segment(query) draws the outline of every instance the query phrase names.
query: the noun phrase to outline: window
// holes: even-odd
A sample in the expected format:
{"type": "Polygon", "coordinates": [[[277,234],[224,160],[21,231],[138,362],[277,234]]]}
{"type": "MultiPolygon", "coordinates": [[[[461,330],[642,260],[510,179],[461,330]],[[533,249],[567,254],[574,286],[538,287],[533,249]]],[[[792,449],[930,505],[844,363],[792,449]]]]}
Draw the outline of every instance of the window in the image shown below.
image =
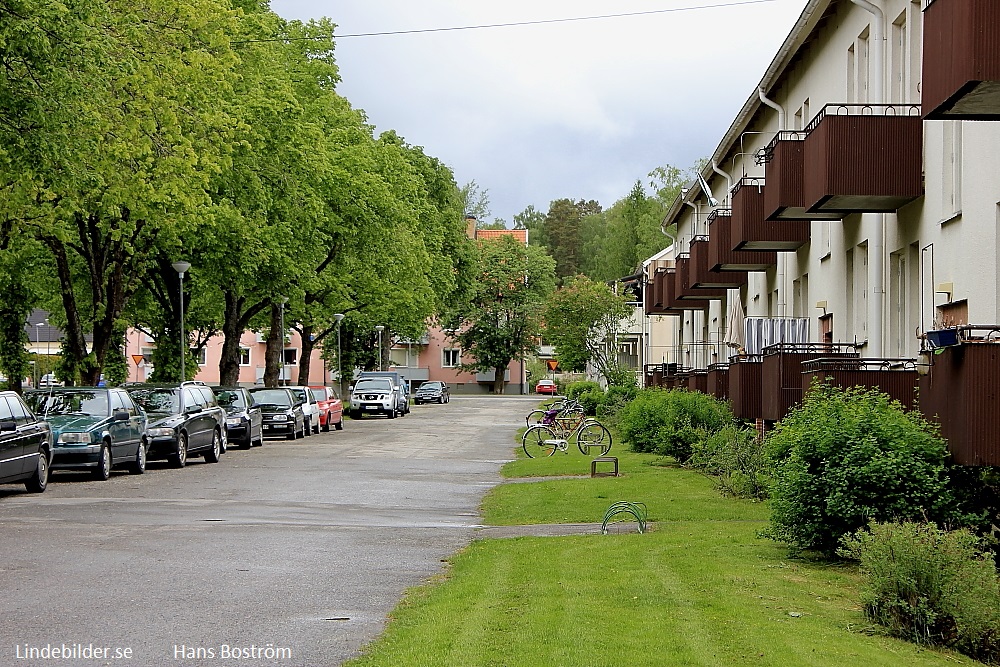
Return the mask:
{"type": "Polygon", "coordinates": [[[460,365],[461,361],[461,350],[454,348],[447,348],[442,351],[442,367],[456,367],[460,365]]]}
{"type": "Polygon", "coordinates": [[[242,347],[240,349],[240,359],[239,366],[247,366],[251,365],[251,352],[250,348],[242,347]]]}
{"type": "Polygon", "coordinates": [[[202,347],[196,351],[197,360],[198,366],[203,366],[207,365],[207,348],[202,347]]]}
{"type": "Polygon", "coordinates": [[[298,352],[297,348],[285,348],[283,352],[284,352],[284,357],[283,361],[284,365],[297,365],[298,352]]]}

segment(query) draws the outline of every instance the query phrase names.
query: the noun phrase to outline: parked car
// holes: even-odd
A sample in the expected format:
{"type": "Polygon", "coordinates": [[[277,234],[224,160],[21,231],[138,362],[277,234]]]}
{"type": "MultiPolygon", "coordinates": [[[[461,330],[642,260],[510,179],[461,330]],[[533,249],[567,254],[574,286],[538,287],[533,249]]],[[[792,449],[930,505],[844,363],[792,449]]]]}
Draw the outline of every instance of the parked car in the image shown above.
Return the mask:
{"type": "Polygon", "coordinates": [[[393,419],[401,413],[398,401],[398,392],[391,379],[386,377],[360,378],[353,387],[350,400],[349,416],[353,419],[360,419],[363,414],[385,414],[388,418],[393,419]]]}
{"type": "Polygon", "coordinates": [[[416,404],[432,402],[443,404],[450,401],[450,390],[446,382],[438,381],[429,381],[422,384],[417,390],[414,396],[414,400],[416,404]]]}
{"type": "Polygon", "coordinates": [[[263,442],[262,413],[261,408],[255,404],[247,389],[240,387],[212,387],[219,405],[226,411],[226,418],[225,425],[228,443],[237,443],[241,448],[247,449],[253,446],[261,446],[263,442]]]}
{"type": "Polygon", "coordinates": [[[536,385],[536,393],[553,395],[557,394],[557,386],[555,382],[547,379],[542,379],[536,385]]]}
{"type": "Polygon", "coordinates": [[[109,477],[114,466],[126,466],[132,474],[143,474],[146,467],[148,445],[146,439],[147,416],[124,389],[99,387],[53,387],[47,390],[36,390],[25,392],[25,400],[36,414],[40,415],[51,425],[53,438],[51,469],[89,469],[95,478],[106,481],[109,477]]]}
{"type": "Polygon", "coordinates": [[[224,449],[226,411],[220,407],[211,389],[202,382],[192,381],[178,384],[149,385],[130,385],[127,392],[147,413],[148,421],[146,435],[149,447],[148,456],[149,460],[166,459],[175,467],[185,467],[191,454],[203,455],[207,462],[217,463],[224,449]]]}
{"type": "Polygon", "coordinates": [[[44,492],[48,484],[52,450],[52,434],[49,424],[35,416],[18,394],[12,391],[0,391],[0,484],[23,483],[29,492],[39,493],[44,492]]]}
{"type": "Polygon", "coordinates": [[[316,399],[309,388],[304,386],[288,386],[287,388],[291,391],[296,400],[302,402],[302,409],[305,420],[305,425],[304,432],[306,436],[310,435],[314,433],[318,434],[320,430],[320,411],[316,399]]]}
{"type": "Polygon", "coordinates": [[[317,402],[320,414],[320,424],[323,431],[328,432],[332,426],[337,430],[343,430],[343,405],[341,400],[333,388],[325,386],[311,386],[309,388],[317,402]]]}
{"type": "Polygon", "coordinates": [[[392,381],[393,389],[396,394],[397,415],[405,415],[410,412],[409,399],[409,383],[406,377],[398,371],[363,371],[358,375],[359,379],[366,378],[376,378],[374,377],[388,378],[392,381]]]}
{"type": "Polygon", "coordinates": [[[262,410],[263,435],[285,435],[287,439],[292,440],[305,435],[305,419],[301,403],[287,387],[255,387],[248,390],[254,401],[262,410]]]}

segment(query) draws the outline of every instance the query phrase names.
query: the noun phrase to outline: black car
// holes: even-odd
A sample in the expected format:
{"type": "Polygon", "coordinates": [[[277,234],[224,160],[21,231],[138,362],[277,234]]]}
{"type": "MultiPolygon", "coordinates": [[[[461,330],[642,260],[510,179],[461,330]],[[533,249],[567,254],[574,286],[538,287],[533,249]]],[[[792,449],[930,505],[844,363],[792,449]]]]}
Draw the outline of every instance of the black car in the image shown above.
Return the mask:
{"type": "Polygon", "coordinates": [[[433,402],[443,404],[450,401],[450,391],[447,383],[440,381],[429,381],[421,384],[415,394],[414,399],[415,403],[419,404],[433,402]]]}
{"type": "Polygon", "coordinates": [[[52,453],[52,437],[49,425],[44,421],[37,418],[18,395],[12,391],[1,391],[0,396],[0,484],[17,483],[24,483],[28,491],[38,493],[42,492],[46,489],[49,478],[49,469],[52,453]]]}
{"type": "Polygon", "coordinates": [[[297,437],[305,437],[305,419],[302,407],[302,402],[297,399],[288,388],[282,387],[271,388],[263,387],[255,387],[248,391],[262,411],[263,431],[264,435],[284,435],[288,440],[293,440],[297,437]]]}
{"type": "Polygon", "coordinates": [[[25,392],[25,399],[35,413],[42,416],[51,426],[54,441],[52,453],[51,469],[89,469],[96,479],[108,480],[113,466],[126,465],[133,474],[141,474],[145,471],[147,451],[145,436],[147,416],[123,389],[102,387],[52,387],[25,392]]]}
{"type": "Polygon", "coordinates": [[[225,412],[219,405],[212,390],[204,383],[195,381],[178,384],[152,385],[133,385],[128,387],[129,395],[147,412],[148,422],[146,433],[149,460],[166,459],[175,467],[184,467],[191,453],[203,455],[206,461],[212,463],[218,462],[221,454],[224,450],[225,426],[225,412]]]}
{"type": "Polygon", "coordinates": [[[226,423],[227,441],[238,444],[243,449],[263,445],[262,411],[260,407],[256,404],[246,388],[239,387],[212,387],[218,402],[226,411],[226,423]]]}

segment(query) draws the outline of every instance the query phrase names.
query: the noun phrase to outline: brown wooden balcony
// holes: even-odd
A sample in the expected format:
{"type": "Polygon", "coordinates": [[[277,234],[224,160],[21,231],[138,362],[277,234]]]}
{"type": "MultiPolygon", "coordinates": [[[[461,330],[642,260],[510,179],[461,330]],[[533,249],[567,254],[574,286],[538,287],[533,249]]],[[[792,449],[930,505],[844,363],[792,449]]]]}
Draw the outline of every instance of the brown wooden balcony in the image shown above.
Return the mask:
{"type": "Polygon", "coordinates": [[[728,400],[729,396],[728,386],[729,372],[729,363],[717,363],[709,366],[706,379],[706,393],[720,400],[728,400]]]}
{"type": "MultiPolygon", "coordinates": [[[[740,250],[734,250],[736,243],[734,235],[735,210],[736,200],[734,199],[734,210],[725,209],[726,213],[709,218],[708,268],[712,271],[720,272],[747,271],[765,271],[771,266],[775,265],[777,261],[775,252],[767,252],[740,250]]],[[[715,213],[723,209],[716,209],[715,213]]]]}
{"type": "MultiPolygon", "coordinates": [[[[696,289],[727,289],[738,288],[747,283],[747,273],[743,271],[723,271],[713,270],[710,260],[711,252],[711,242],[709,236],[696,236],[692,241],[690,247],[690,267],[692,287],[696,289]]],[[[716,214],[720,209],[716,209],[712,215],[716,214]]],[[[720,227],[724,225],[716,225],[720,227]]]]}
{"type": "Polygon", "coordinates": [[[852,344],[826,343],[782,343],[764,348],[761,369],[761,418],[770,421],[780,421],[793,406],[801,402],[803,393],[802,374],[801,364],[806,361],[824,357],[858,357],[852,344]]]}
{"type": "Polygon", "coordinates": [[[944,348],[928,357],[931,362],[927,374],[919,376],[919,403],[921,412],[928,418],[940,424],[942,436],[947,439],[950,453],[957,463],[969,466],[1000,466],[1000,354],[1000,325],[971,325],[962,328],[961,344],[944,348]]]}
{"type": "Polygon", "coordinates": [[[805,129],[808,133],[804,141],[804,201],[808,212],[894,212],[923,194],[923,172],[922,151],[923,131],[919,105],[864,105],[841,104],[826,106],[805,129]]]}
{"type": "Polygon", "coordinates": [[[662,277],[663,309],[663,314],[683,314],[683,310],[707,310],[710,305],[709,299],[678,298],[677,293],[678,274],[676,268],[671,268],[664,272],[662,277]]]}
{"type": "Polygon", "coordinates": [[[810,211],[806,208],[804,186],[804,142],[807,135],[807,131],[779,131],[762,152],[759,161],[765,164],[765,181],[767,185],[763,190],[763,220],[774,221],[837,220],[842,217],[840,213],[824,211],[810,211]]]}
{"type": "Polygon", "coordinates": [[[698,302],[707,304],[709,300],[726,298],[726,289],[722,288],[710,289],[695,288],[692,282],[692,265],[689,254],[681,254],[675,260],[676,271],[674,281],[674,289],[675,303],[671,306],[689,309],[702,309],[707,307],[688,305],[693,302],[698,302]]]}
{"type": "Polygon", "coordinates": [[[705,369],[693,369],[689,371],[687,379],[687,389],[691,391],[698,391],[702,393],[707,393],[707,377],[708,371],[705,369]]]}
{"type": "Polygon", "coordinates": [[[825,357],[802,362],[802,387],[807,390],[814,381],[824,381],[843,388],[858,386],[877,389],[908,408],[915,407],[917,396],[917,385],[918,375],[915,359],[830,358],[825,357]]]}
{"type": "MultiPolygon", "coordinates": [[[[794,251],[810,241],[810,222],[805,220],[787,220],[773,221],[767,220],[764,211],[764,200],[767,190],[762,179],[742,178],[732,190],[732,218],[730,236],[730,241],[734,251],[794,251]]],[[[710,229],[710,236],[715,232],[710,229]]]]}
{"type": "Polygon", "coordinates": [[[733,412],[736,418],[747,420],[755,420],[761,418],[761,378],[762,358],[758,355],[741,355],[730,359],[728,371],[728,390],[733,412]]]}
{"type": "Polygon", "coordinates": [[[933,0],[925,3],[923,18],[923,63],[921,89],[922,103],[926,120],[1000,120],[1000,3],[995,0],[933,0]]]}

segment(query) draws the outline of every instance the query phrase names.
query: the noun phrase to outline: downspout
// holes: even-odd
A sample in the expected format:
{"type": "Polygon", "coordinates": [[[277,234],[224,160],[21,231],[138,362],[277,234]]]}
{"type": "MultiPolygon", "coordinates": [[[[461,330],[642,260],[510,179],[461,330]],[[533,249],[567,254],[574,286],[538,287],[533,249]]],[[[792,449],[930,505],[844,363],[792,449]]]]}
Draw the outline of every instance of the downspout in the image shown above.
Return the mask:
{"type": "Polygon", "coordinates": [[[730,204],[731,192],[733,185],[733,180],[731,175],[721,169],[714,160],[712,164],[713,171],[726,179],[726,193],[725,201],[728,206],[730,204]]]}
{"type": "MultiPolygon", "coordinates": [[[[871,297],[869,305],[869,345],[865,355],[880,358],[883,354],[884,265],[883,260],[887,214],[878,214],[878,221],[874,228],[869,244],[869,281],[871,285],[871,297]]],[[[885,19],[883,11],[869,0],[852,0],[853,3],[861,7],[873,15],[874,19],[872,23],[870,60],[873,77],[870,82],[869,104],[885,104],[884,84],[885,76],[885,19]]]]}
{"type": "MultiPolygon", "coordinates": [[[[787,308],[785,295],[786,289],[785,281],[786,265],[788,260],[785,253],[779,253],[777,259],[777,272],[776,279],[778,286],[778,316],[785,317],[787,308]]],[[[778,117],[778,132],[786,129],[785,122],[785,112],[782,106],[766,97],[764,87],[758,88],[758,96],[762,103],[776,110],[778,117]]]]}

